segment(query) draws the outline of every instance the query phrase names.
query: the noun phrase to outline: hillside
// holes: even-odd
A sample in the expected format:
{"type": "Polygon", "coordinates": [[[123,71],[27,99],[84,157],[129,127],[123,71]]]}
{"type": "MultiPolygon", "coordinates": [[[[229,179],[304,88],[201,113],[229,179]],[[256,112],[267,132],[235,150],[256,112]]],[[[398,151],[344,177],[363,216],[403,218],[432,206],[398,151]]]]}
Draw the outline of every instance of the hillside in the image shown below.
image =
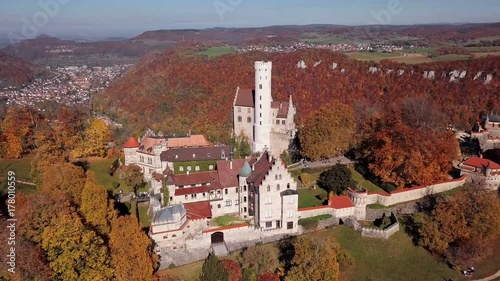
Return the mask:
{"type": "Polygon", "coordinates": [[[497,78],[500,67],[500,58],[486,58],[467,61],[434,63],[409,66],[387,61],[379,63],[354,61],[341,54],[326,51],[312,50],[290,53],[262,53],[230,54],[215,58],[185,55],[179,50],[172,50],[163,54],[146,58],[113,84],[103,93],[96,98],[97,108],[127,124],[137,133],[147,127],[167,133],[185,133],[190,131],[207,134],[211,140],[225,140],[231,132],[231,113],[236,87],[253,87],[254,75],[253,62],[257,60],[273,60],[273,99],[284,100],[291,94],[298,108],[298,121],[322,105],[334,99],[350,104],[355,108],[382,108],[386,110],[397,110],[402,100],[411,97],[430,97],[445,115],[447,123],[467,130],[483,111],[495,110],[500,111],[500,102],[498,95],[500,84],[497,78]],[[459,81],[449,82],[449,78],[440,78],[441,73],[447,73],[452,70],[466,70],[469,74],[459,81]],[[478,71],[491,74],[496,78],[486,85],[483,79],[473,79],[478,71]],[[437,79],[425,79],[422,73],[431,70],[436,72],[437,79]],[[369,67],[375,65],[384,70],[372,74],[368,72],[369,67]],[[303,69],[297,68],[297,63],[302,59],[309,68],[303,69]],[[393,71],[388,73],[388,69],[395,70],[406,70],[402,76],[393,71]],[[337,69],[332,69],[333,62],[338,64],[337,69]],[[318,66],[313,67],[314,62],[322,61],[318,66]]]}
{"type": "Polygon", "coordinates": [[[307,25],[273,26],[254,28],[220,28],[147,31],[131,39],[133,41],[158,41],[177,42],[190,41],[200,43],[214,40],[236,45],[253,44],[283,44],[294,43],[311,36],[330,37],[336,37],[340,42],[355,43],[370,41],[381,43],[408,41],[421,44],[458,44],[476,42],[473,40],[492,39],[500,33],[500,23],[493,23],[489,24],[466,24],[456,25],[446,24],[424,25],[399,25],[363,26],[348,26],[321,24],[307,25]]]}
{"type": "Polygon", "coordinates": [[[34,72],[36,68],[34,65],[22,59],[10,56],[0,51],[0,88],[11,86],[18,86],[25,83],[29,82],[34,76],[34,72]]]}

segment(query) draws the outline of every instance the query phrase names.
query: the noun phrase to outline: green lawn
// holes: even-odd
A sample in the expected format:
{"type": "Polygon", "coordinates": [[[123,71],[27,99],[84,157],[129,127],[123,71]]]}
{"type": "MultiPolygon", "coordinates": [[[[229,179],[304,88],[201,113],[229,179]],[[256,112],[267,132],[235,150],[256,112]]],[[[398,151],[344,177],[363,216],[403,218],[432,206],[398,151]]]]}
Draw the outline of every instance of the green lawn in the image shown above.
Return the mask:
{"type": "Polygon", "coordinates": [[[208,48],[208,49],[204,51],[198,52],[195,54],[204,55],[205,55],[209,57],[215,57],[227,54],[233,53],[235,51],[230,47],[211,47],[213,48],[208,48]]]}
{"type": "Polygon", "coordinates": [[[148,204],[147,202],[145,203],[139,203],[138,206],[139,214],[139,218],[140,222],[143,227],[149,227],[151,224],[152,216],[148,214],[148,204]]]}
{"type": "Polygon", "coordinates": [[[320,215],[312,217],[301,219],[298,220],[298,224],[306,228],[308,228],[312,226],[318,222],[322,220],[326,220],[333,217],[329,214],[323,214],[325,215],[320,215]]]}
{"type": "Polygon", "coordinates": [[[434,57],[431,59],[436,62],[451,61],[467,60],[471,59],[471,56],[469,55],[461,55],[452,54],[448,55],[445,55],[434,57]]]}
{"type": "Polygon", "coordinates": [[[31,162],[34,156],[30,155],[20,159],[0,159],[0,175],[2,179],[6,178],[8,171],[14,171],[17,180],[22,180],[31,182],[32,178],[30,174],[31,168],[31,162]]]}
{"type": "Polygon", "coordinates": [[[354,260],[354,266],[347,272],[343,273],[344,279],[354,281],[361,280],[365,281],[372,280],[396,281],[405,280],[419,281],[438,280],[446,280],[442,278],[455,278],[460,276],[460,273],[452,270],[445,264],[437,260],[422,248],[413,245],[410,237],[406,235],[403,231],[399,231],[392,236],[388,240],[384,240],[372,238],[364,238],[350,228],[344,226],[340,226],[326,231],[333,234],[341,245],[350,252],[354,260]]]}
{"type": "Polygon", "coordinates": [[[110,167],[116,159],[94,159],[89,162],[89,170],[94,172],[97,183],[103,186],[110,192],[114,194],[119,193],[120,190],[123,190],[123,193],[126,194],[130,193],[133,189],[126,185],[124,180],[120,179],[115,175],[113,176],[109,175],[109,169],[110,167]],[[113,185],[115,182],[120,184],[118,188],[114,189],[113,185]]]}
{"type": "Polygon", "coordinates": [[[231,225],[238,224],[245,222],[245,221],[238,217],[232,216],[219,216],[221,217],[216,217],[213,221],[217,226],[222,227],[231,225]]]}
{"type": "Polygon", "coordinates": [[[298,192],[298,208],[314,207],[323,205],[323,202],[328,196],[327,192],[323,189],[319,188],[317,188],[313,190],[309,189],[299,189],[298,192]],[[322,201],[315,196],[319,196],[320,198],[324,198],[322,201]]]}
{"type": "Polygon", "coordinates": [[[406,53],[411,53],[424,54],[428,54],[436,51],[436,48],[415,48],[413,49],[404,49],[403,51],[406,53]]]}
{"type": "MultiPolygon", "coordinates": [[[[352,281],[367,281],[371,280],[376,281],[381,280],[388,281],[413,280],[411,281],[444,280],[443,278],[460,278],[460,273],[452,270],[445,264],[437,260],[422,248],[413,245],[410,237],[406,235],[403,231],[399,231],[393,235],[390,239],[386,240],[371,238],[362,238],[360,234],[345,226],[339,226],[324,231],[335,236],[336,240],[351,254],[354,260],[354,266],[347,271],[342,273],[341,280],[352,281]]],[[[178,277],[182,280],[197,280],[200,274],[203,261],[199,261],[194,263],[183,266],[165,270],[164,272],[178,277]]],[[[278,250],[275,243],[260,245],[256,247],[262,247],[274,257],[278,258],[278,250]]],[[[482,270],[488,266],[488,270],[494,270],[495,266],[495,259],[489,261],[488,265],[481,263],[476,266],[477,271],[482,270]]],[[[237,251],[224,258],[236,261],[240,252],[237,251]]],[[[486,274],[491,274],[497,270],[491,272],[486,274]]]]}
{"type": "Polygon", "coordinates": [[[347,53],[348,57],[352,59],[364,61],[380,61],[384,59],[400,56],[399,54],[390,53],[374,52],[353,52],[351,53],[347,53]]]}
{"type": "Polygon", "coordinates": [[[371,192],[376,192],[387,193],[386,191],[374,184],[370,181],[367,180],[358,172],[351,166],[349,166],[350,171],[351,169],[352,174],[352,178],[356,181],[368,191],[371,192]]]}

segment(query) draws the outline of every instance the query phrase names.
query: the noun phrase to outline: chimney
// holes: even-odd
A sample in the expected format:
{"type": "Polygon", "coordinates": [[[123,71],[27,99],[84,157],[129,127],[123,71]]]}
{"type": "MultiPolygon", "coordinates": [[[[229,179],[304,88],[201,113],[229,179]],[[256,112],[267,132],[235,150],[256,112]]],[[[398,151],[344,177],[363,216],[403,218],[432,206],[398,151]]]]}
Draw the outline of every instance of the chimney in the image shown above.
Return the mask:
{"type": "Polygon", "coordinates": [[[231,159],[229,163],[230,170],[233,170],[233,163],[231,159]]]}

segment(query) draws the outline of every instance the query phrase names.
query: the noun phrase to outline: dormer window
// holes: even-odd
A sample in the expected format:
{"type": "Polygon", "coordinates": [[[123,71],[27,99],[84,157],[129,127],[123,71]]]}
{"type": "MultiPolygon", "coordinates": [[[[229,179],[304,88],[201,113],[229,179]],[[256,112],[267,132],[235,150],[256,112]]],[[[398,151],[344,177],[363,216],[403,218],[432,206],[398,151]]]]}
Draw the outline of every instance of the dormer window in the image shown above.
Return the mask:
{"type": "Polygon", "coordinates": [[[223,150],[221,150],[221,159],[225,159],[226,155],[225,156],[225,151],[223,150]]]}
{"type": "Polygon", "coordinates": [[[195,155],[194,152],[192,157],[195,158],[195,155]]]}
{"type": "Polygon", "coordinates": [[[210,158],[210,153],[207,153],[207,157],[210,158]]]}
{"type": "Polygon", "coordinates": [[[178,155],[175,155],[175,159],[178,159],[178,155]]]}

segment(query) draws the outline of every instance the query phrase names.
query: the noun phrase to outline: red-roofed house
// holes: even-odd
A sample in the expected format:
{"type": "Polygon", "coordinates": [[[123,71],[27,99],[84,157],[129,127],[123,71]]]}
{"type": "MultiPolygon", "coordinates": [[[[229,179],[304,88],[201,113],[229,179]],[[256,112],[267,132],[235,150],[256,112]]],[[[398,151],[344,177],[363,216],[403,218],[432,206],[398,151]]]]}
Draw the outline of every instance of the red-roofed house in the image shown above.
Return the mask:
{"type": "Polygon", "coordinates": [[[468,180],[473,182],[484,183],[486,188],[494,190],[497,190],[500,184],[500,165],[490,160],[483,158],[475,157],[471,157],[467,159],[467,160],[460,164],[461,171],[461,175],[467,175],[468,180]]]}

